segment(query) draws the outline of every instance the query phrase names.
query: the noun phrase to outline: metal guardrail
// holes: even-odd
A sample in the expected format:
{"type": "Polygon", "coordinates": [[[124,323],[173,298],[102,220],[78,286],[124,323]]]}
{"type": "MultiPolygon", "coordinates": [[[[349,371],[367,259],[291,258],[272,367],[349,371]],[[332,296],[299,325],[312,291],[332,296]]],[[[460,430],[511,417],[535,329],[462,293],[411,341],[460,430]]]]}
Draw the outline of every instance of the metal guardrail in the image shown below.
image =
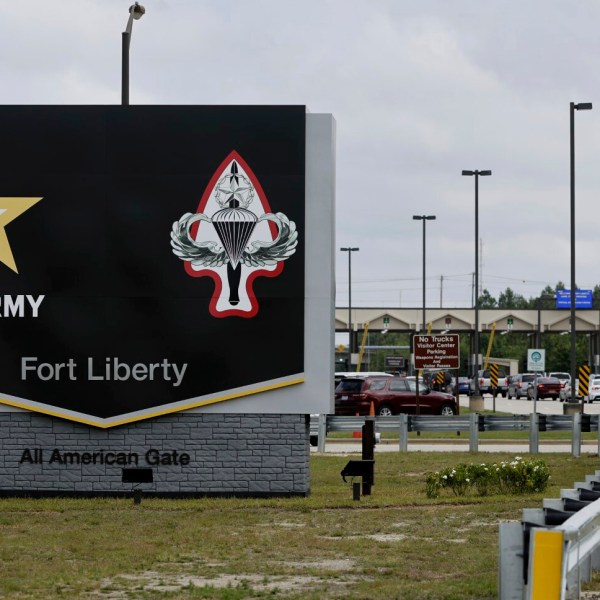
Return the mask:
{"type": "MultiPolygon", "coordinates": [[[[387,417],[369,417],[375,419],[375,432],[394,431],[399,433],[399,451],[408,451],[408,433],[413,431],[420,432],[469,432],[469,450],[476,453],[479,448],[479,432],[488,431],[529,431],[529,439],[530,453],[535,454],[539,453],[539,433],[547,431],[572,431],[571,442],[573,456],[580,456],[581,452],[582,432],[599,432],[598,453],[600,453],[599,415],[589,415],[578,413],[571,415],[547,415],[536,413],[528,415],[481,415],[473,412],[467,415],[444,416],[436,415],[413,415],[403,414],[387,417]]],[[[322,415],[311,415],[310,424],[310,436],[317,439],[318,452],[325,452],[326,433],[338,431],[360,431],[367,417],[355,416],[322,415]]]]}
{"type": "Polygon", "coordinates": [[[509,522],[500,524],[499,539],[499,600],[574,600],[580,598],[581,582],[590,580],[594,570],[600,570],[600,470],[593,475],[588,475],[585,482],[575,482],[573,489],[562,489],[560,499],[544,499],[542,509],[524,509],[521,523],[509,522]]]}

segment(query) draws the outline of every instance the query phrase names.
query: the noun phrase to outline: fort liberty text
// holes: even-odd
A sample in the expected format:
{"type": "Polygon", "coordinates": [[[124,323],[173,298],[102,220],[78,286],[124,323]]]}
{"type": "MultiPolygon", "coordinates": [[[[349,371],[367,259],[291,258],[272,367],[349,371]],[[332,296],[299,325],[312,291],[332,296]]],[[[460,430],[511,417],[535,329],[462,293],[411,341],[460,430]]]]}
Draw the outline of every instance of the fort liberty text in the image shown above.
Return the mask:
{"type": "Polygon", "coordinates": [[[127,381],[131,379],[138,381],[155,381],[160,380],[172,382],[173,387],[178,387],[182,382],[189,363],[178,364],[169,362],[165,357],[161,362],[128,364],[117,357],[106,357],[103,361],[89,356],[83,369],[72,357],[60,363],[40,362],[38,357],[21,357],[21,380],[26,381],[36,378],[42,381],[56,381],[63,380],[77,381],[83,370],[84,378],[90,381],[127,381]]]}

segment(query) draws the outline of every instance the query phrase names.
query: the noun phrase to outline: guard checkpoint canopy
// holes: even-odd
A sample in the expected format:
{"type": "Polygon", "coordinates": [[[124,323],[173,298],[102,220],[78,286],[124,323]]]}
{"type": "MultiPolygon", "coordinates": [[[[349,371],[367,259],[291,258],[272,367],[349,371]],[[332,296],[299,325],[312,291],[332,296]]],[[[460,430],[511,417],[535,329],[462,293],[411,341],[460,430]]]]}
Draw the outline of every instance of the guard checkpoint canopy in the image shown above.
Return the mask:
{"type": "Polygon", "coordinates": [[[458,334],[444,334],[440,335],[415,335],[413,339],[413,350],[415,366],[416,369],[458,369],[460,366],[460,346],[458,334]]]}

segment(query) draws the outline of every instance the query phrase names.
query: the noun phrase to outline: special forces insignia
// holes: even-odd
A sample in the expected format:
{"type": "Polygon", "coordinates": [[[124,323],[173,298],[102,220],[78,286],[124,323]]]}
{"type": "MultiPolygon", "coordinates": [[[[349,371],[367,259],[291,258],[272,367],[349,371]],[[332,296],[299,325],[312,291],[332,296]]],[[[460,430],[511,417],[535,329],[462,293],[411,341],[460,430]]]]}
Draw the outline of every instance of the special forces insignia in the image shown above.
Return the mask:
{"type": "Polygon", "coordinates": [[[223,162],[212,177],[205,190],[196,213],[185,213],[179,220],[174,222],[171,233],[171,244],[173,253],[185,262],[184,266],[187,273],[195,277],[211,276],[215,283],[215,289],[208,309],[214,317],[238,316],[248,318],[255,316],[258,311],[258,302],[253,291],[253,280],[260,276],[276,277],[283,271],[283,262],[295,253],[298,242],[298,236],[295,223],[282,213],[272,213],[266,196],[258,180],[250,168],[237,152],[233,151],[223,162]]]}

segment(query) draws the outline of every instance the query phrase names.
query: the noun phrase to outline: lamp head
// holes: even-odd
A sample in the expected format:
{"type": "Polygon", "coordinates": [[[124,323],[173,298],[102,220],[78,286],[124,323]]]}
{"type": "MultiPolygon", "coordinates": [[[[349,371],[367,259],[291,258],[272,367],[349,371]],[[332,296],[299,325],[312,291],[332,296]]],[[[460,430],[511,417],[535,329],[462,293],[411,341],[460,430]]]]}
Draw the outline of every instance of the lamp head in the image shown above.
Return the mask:
{"type": "Polygon", "coordinates": [[[132,14],[132,15],[134,19],[139,20],[145,13],[145,8],[137,2],[135,2],[135,4],[129,7],[129,13],[132,14]]]}
{"type": "Polygon", "coordinates": [[[488,176],[492,175],[492,171],[490,170],[462,170],[462,175],[465,176],[473,176],[475,175],[488,176]]]}
{"type": "Polygon", "coordinates": [[[577,103],[579,104],[574,104],[574,108],[578,110],[591,110],[592,108],[592,103],[577,103]]]}

